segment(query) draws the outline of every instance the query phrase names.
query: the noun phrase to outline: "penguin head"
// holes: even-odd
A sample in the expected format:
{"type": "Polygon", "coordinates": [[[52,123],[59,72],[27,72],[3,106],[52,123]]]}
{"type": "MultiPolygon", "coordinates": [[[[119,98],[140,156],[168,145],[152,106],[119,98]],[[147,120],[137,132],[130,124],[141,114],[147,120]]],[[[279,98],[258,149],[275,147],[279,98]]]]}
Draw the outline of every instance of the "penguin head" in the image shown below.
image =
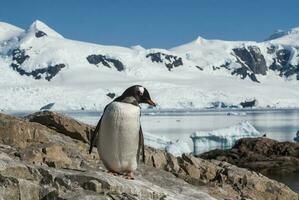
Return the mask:
{"type": "Polygon", "coordinates": [[[154,101],[152,101],[149,93],[147,89],[144,87],[140,85],[135,85],[126,89],[122,95],[121,96],[125,99],[127,97],[134,97],[138,103],[138,104],[142,103],[146,103],[152,106],[156,106],[156,102],[155,104],[154,101]]]}

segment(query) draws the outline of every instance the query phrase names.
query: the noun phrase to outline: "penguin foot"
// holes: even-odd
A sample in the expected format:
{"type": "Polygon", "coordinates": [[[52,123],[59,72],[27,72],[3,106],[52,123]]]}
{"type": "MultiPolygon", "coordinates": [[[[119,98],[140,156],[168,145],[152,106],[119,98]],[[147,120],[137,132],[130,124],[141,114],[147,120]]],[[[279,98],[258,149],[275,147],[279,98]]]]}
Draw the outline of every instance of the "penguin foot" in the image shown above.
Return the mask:
{"type": "Polygon", "coordinates": [[[120,176],[121,174],[118,173],[113,171],[108,171],[108,175],[109,174],[116,176],[120,176]]]}
{"type": "Polygon", "coordinates": [[[133,173],[134,172],[130,172],[125,174],[124,173],[124,178],[130,180],[135,180],[133,173]]]}

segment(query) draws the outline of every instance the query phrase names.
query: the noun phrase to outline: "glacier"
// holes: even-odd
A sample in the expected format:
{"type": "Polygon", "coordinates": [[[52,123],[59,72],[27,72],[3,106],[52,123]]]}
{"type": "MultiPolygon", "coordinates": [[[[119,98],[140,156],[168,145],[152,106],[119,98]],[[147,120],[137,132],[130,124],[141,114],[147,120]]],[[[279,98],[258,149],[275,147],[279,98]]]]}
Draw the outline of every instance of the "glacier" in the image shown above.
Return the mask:
{"type": "Polygon", "coordinates": [[[226,149],[231,148],[238,139],[249,137],[261,137],[262,135],[254,126],[247,121],[243,121],[233,126],[221,129],[214,130],[208,131],[197,131],[195,132],[190,136],[193,142],[193,154],[198,155],[205,152],[216,149],[226,149]]]}

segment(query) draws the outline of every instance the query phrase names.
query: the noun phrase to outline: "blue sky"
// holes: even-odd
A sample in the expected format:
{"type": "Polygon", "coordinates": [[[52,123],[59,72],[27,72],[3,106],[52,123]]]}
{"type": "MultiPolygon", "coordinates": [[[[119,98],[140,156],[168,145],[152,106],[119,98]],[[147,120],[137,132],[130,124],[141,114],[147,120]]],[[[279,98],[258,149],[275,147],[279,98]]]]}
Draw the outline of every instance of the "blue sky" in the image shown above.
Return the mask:
{"type": "Polygon", "coordinates": [[[210,39],[239,40],[253,40],[260,41],[266,38],[274,31],[278,29],[289,29],[293,27],[299,26],[299,0],[293,0],[192,0],[76,0],[17,0],[11,1],[7,0],[1,2],[0,13],[0,21],[7,22],[26,29],[35,19],[41,20],[66,37],[72,39],[103,44],[113,45],[130,46],[139,44],[147,48],[153,47],[166,48],[170,48],[193,40],[200,36],[210,39]]]}

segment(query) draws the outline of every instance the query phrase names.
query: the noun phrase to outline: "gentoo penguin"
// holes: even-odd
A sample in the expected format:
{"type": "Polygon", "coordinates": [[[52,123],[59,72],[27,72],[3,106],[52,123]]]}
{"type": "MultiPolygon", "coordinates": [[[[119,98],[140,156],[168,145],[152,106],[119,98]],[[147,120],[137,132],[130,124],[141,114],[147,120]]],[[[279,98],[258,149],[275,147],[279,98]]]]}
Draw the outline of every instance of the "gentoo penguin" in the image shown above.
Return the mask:
{"type": "Polygon", "coordinates": [[[137,169],[137,164],[139,161],[140,155],[140,151],[142,151],[142,162],[145,158],[144,153],[144,140],[140,120],[140,110],[139,103],[146,103],[153,106],[157,106],[151,99],[150,95],[147,89],[140,85],[135,85],[126,89],[121,96],[118,97],[106,106],[102,115],[96,127],[91,139],[89,152],[90,154],[94,145],[96,142],[99,155],[105,167],[112,173],[117,174],[125,175],[126,178],[130,179],[134,179],[133,175],[133,171],[137,169]]]}

